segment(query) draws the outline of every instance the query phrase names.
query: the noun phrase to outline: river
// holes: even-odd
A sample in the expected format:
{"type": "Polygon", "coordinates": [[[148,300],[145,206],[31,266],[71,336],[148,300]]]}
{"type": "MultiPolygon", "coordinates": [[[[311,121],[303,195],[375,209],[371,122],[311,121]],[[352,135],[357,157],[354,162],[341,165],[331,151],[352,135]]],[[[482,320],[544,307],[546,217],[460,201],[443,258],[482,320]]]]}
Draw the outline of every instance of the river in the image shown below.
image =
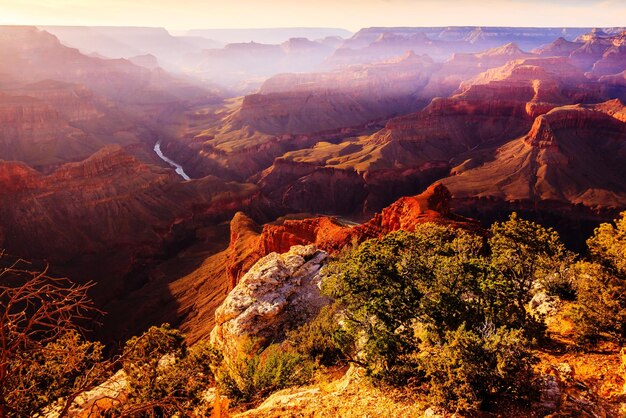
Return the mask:
{"type": "Polygon", "coordinates": [[[182,166],[170,159],[164,155],[161,149],[161,142],[159,141],[155,144],[154,149],[155,153],[164,161],[175,169],[175,172],[179,175],[185,180],[192,180],[185,172],[182,166]]]}

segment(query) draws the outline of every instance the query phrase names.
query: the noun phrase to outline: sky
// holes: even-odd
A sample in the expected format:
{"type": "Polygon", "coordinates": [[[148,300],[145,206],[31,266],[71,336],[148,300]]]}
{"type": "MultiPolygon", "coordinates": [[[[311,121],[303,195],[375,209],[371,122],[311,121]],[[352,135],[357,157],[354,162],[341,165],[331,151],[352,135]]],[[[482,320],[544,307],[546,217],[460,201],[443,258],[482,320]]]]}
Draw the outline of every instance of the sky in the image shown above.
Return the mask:
{"type": "Polygon", "coordinates": [[[158,26],[173,30],[212,28],[324,27],[344,28],[353,31],[370,26],[442,26],[465,25],[488,26],[516,26],[593,27],[626,26],[626,0],[225,0],[221,1],[213,0],[0,0],[0,24],[61,25],[158,26]]]}

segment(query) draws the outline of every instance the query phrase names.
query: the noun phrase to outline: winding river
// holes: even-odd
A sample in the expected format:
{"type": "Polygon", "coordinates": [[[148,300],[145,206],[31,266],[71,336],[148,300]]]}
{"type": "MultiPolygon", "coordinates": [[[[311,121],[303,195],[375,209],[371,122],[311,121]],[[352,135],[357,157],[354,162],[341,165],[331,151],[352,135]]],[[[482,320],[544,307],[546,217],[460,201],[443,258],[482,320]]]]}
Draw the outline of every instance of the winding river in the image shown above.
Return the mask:
{"type": "Polygon", "coordinates": [[[170,159],[164,155],[161,149],[161,143],[159,140],[154,147],[154,151],[161,159],[174,168],[176,173],[181,176],[185,180],[192,180],[185,172],[182,166],[170,159]]]}

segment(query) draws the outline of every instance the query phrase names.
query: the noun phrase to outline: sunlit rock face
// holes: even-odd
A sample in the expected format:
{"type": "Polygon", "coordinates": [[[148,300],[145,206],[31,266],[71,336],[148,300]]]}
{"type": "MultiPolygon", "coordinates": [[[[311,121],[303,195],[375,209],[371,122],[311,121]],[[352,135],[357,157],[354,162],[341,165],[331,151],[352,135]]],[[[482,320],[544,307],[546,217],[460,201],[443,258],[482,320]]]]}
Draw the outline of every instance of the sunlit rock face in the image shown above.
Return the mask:
{"type": "Polygon", "coordinates": [[[342,250],[346,246],[372,238],[376,238],[397,230],[414,230],[417,225],[429,222],[481,232],[479,224],[472,220],[456,215],[450,210],[451,194],[442,184],[435,184],[419,195],[401,198],[375,215],[368,221],[359,225],[346,224],[333,217],[306,217],[302,219],[284,219],[261,227],[243,213],[237,213],[230,222],[231,233],[230,244],[228,248],[228,278],[231,288],[235,287],[242,277],[259,259],[272,252],[284,253],[294,246],[313,244],[317,247],[332,254],[342,250]]]}
{"type": "Polygon", "coordinates": [[[228,358],[235,358],[246,342],[251,340],[254,344],[263,345],[270,341],[277,341],[283,338],[287,330],[312,317],[329,301],[320,294],[321,270],[329,254],[311,246],[294,246],[284,254],[271,253],[258,261],[242,278],[215,313],[215,327],[211,334],[211,342],[228,358]]]}

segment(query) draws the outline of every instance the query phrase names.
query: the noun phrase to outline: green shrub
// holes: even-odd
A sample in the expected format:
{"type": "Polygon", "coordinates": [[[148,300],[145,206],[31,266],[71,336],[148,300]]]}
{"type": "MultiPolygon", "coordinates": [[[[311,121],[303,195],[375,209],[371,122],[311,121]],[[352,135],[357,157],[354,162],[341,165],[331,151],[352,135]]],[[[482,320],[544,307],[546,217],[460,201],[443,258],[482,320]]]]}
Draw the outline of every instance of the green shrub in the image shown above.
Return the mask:
{"type": "Polygon", "coordinates": [[[487,327],[479,333],[469,330],[464,325],[456,330],[448,332],[442,344],[426,349],[421,358],[421,364],[429,384],[429,398],[431,402],[453,411],[465,412],[479,409],[483,404],[496,395],[507,394],[518,399],[526,397],[529,393],[530,383],[532,379],[532,366],[534,359],[530,351],[530,345],[520,330],[510,330],[503,327],[498,329],[487,327]]]}
{"type": "Polygon", "coordinates": [[[109,414],[130,414],[134,416],[168,416],[175,413],[179,416],[187,416],[199,408],[206,412],[210,407],[203,404],[203,394],[215,381],[210,366],[216,361],[217,353],[206,343],[200,343],[188,350],[182,333],[166,324],[159,327],[152,327],[141,336],[132,338],[126,343],[122,359],[123,368],[127,375],[128,387],[125,401],[109,412],[109,414]]]}
{"type": "Polygon", "coordinates": [[[593,236],[587,242],[591,254],[594,260],[601,264],[613,275],[621,279],[626,280],[626,212],[622,212],[619,219],[615,220],[615,225],[608,223],[601,224],[595,231],[593,236]]]}
{"type": "Polygon", "coordinates": [[[58,278],[47,275],[47,270],[39,271],[31,264],[21,260],[5,260],[4,251],[0,251],[0,417],[15,417],[32,416],[46,406],[56,402],[61,397],[67,398],[65,404],[59,406],[66,410],[77,394],[108,378],[109,370],[101,359],[102,344],[85,341],[81,336],[84,330],[80,324],[85,324],[99,312],[87,295],[93,283],[77,284],[65,278],[58,278]]]}
{"type": "Polygon", "coordinates": [[[260,402],[272,393],[284,388],[306,384],[310,381],[313,375],[313,363],[304,357],[291,350],[287,346],[274,344],[270,346],[261,352],[251,353],[251,343],[239,357],[232,361],[226,360],[220,365],[216,374],[219,387],[222,393],[232,400],[234,405],[241,404],[247,404],[252,405],[260,402]]]}
{"type": "Polygon", "coordinates": [[[287,333],[287,340],[296,352],[312,360],[321,365],[328,366],[339,364],[345,361],[353,350],[353,343],[347,342],[348,335],[339,324],[339,309],[337,303],[324,307],[313,321],[304,324],[298,328],[287,333]],[[342,347],[348,352],[345,354],[342,347]]]}
{"type": "Polygon", "coordinates": [[[529,338],[542,338],[545,330],[541,323],[537,323],[535,318],[527,314],[526,307],[533,295],[531,291],[536,283],[548,283],[572,256],[560,241],[558,234],[550,228],[547,229],[535,223],[521,219],[514,212],[508,221],[500,223],[494,223],[491,228],[492,235],[489,239],[489,261],[491,273],[482,284],[482,292],[491,311],[492,322],[498,326],[520,327],[525,329],[529,338]]]}
{"type": "Polygon", "coordinates": [[[577,304],[574,311],[574,318],[577,323],[579,331],[579,341],[584,342],[592,342],[600,337],[604,337],[622,342],[626,341],[626,212],[623,212],[614,225],[607,223],[602,224],[595,230],[594,234],[587,242],[591,257],[591,262],[578,263],[575,267],[576,279],[577,304]]]}
{"type": "Polygon", "coordinates": [[[405,363],[417,349],[419,341],[414,334],[414,326],[417,321],[435,333],[443,334],[447,328],[459,326],[463,320],[480,317],[475,300],[463,297],[475,281],[475,271],[483,268],[479,254],[482,246],[482,239],[457,230],[431,225],[423,225],[414,233],[402,231],[390,234],[379,240],[367,241],[345,257],[329,267],[323,285],[323,291],[330,296],[336,298],[345,310],[345,328],[354,341],[358,341],[363,355],[362,361],[370,374],[379,378],[400,381],[401,376],[405,376],[405,363]]]}
{"type": "Polygon", "coordinates": [[[525,310],[538,283],[547,283],[566,271],[567,262],[573,258],[560,242],[556,232],[519,218],[514,213],[507,222],[493,224],[488,240],[462,230],[430,224],[419,225],[414,232],[398,231],[376,240],[369,240],[327,267],[322,292],[336,299],[344,313],[344,329],[358,345],[357,361],[364,366],[369,375],[380,381],[396,385],[416,384],[429,386],[433,396],[440,404],[465,410],[475,409],[491,396],[505,394],[520,397],[520,386],[529,387],[531,378],[530,341],[541,341],[546,325],[525,310]]]}
{"type": "Polygon", "coordinates": [[[574,319],[578,328],[578,338],[580,343],[588,343],[596,341],[601,336],[618,341],[626,341],[626,281],[616,277],[600,264],[587,262],[581,262],[575,265],[576,277],[577,303],[574,309],[574,319]]]}

